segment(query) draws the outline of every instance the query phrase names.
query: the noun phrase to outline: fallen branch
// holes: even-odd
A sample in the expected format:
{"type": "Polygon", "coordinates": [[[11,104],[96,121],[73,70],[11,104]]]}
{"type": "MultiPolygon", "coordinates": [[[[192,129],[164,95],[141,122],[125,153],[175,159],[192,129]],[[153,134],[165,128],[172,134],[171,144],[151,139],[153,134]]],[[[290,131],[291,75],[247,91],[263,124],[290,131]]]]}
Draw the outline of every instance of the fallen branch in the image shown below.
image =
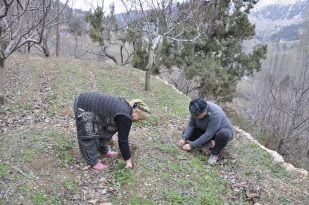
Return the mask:
{"type": "Polygon", "coordinates": [[[21,174],[28,177],[28,175],[24,173],[24,172],[17,168],[11,165],[9,166],[21,174]]]}

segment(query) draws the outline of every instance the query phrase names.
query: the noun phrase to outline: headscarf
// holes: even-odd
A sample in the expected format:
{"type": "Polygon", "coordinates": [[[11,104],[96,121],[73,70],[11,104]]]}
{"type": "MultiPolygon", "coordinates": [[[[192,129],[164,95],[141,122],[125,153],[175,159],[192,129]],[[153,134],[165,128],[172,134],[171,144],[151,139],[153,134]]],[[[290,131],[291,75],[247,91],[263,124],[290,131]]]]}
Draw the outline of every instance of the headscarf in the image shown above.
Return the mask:
{"type": "Polygon", "coordinates": [[[134,99],[129,102],[129,103],[134,110],[135,108],[142,119],[147,119],[151,113],[150,112],[148,106],[140,99],[134,99]]]}

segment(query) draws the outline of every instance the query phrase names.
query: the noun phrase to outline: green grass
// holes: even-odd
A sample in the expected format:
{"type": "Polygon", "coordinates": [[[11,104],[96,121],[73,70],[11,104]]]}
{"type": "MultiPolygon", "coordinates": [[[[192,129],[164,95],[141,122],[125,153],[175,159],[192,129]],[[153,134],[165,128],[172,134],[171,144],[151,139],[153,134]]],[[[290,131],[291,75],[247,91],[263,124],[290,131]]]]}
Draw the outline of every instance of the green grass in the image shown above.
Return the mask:
{"type": "MultiPolygon", "coordinates": [[[[229,149],[229,154],[235,158],[234,164],[229,159],[222,165],[211,167],[205,165],[209,157],[195,151],[188,153],[180,150],[177,146],[182,130],[178,129],[187,123],[189,98],[180,94],[170,86],[155,78],[151,77],[151,91],[143,91],[144,77],[144,72],[131,69],[123,69],[116,66],[108,66],[96,62],[53,59],[53,61],[37,59],[33,62],[36,70],[47,67],[51,64],[55,67],[52,79],[50,83],[52,90],[48,91],[44,103],[48,104],[47,113],[49,118],[53,118],[57,124],[50,123],[47,127],[38,128],[26,127],[17,137],[23,140],[20,144],[20,149],[10,155],[6,155],[6,161],[10,161],[10,156],[18,161],[20,165],[29,168],[22,170],[29,176],[24,179],[22,174],[15,171],[5,164],[0,164],[0,177],[10,181],[17,175],[25,180],[17,186],[17,193],[30,200],[32,204],[64,204],[70,200],[63,192],[71,194],[81,194],[78,180],[66,172],[69,166],[81,161],[76,155],[78,149],[75,137],[71,125],[62,126],[57,120],[73,118],[72,109],[74,98],[82,92],[92,90],[91,83],[88,78],[89,74],[87,68],[94,74],[96,82],[96,90],[124,97],[128,99],[139,98],[143,99],[148,105],[152,113],[150,120],[134,124],[130,136],[130,141],[138,146],[134,159],[134,170],[126,170],[123,159],[116,160],[115,167],[106,174],[102,172],[102,177],[108,176],[108,185],[117,192],[112,196],[115,204],[175,204],[212,205],[228,203],[234,204],[228,196],[235,195],[230,184],[221,176],[221,170],[229,168],[247,179],[254,179],[258,183],[267,180],[269,176],[287,185],[290,179],[290,175],[278,165],[272,163],[272,157],[257,146],[241,138],[234,141],[229,149]],[[51,168],[67,175],[59,178],[60,180],[39,189],[34,189],[40,181],[40,177],[45,177],[54,174],[37,172],[26,166],[42,153],[51,155],[51,159],[57,159],[59,164],[52,164],[51,168]]],[[[284,193],[275,192],[272,196],[266,198],[265,204],[284,204],[295,203],[292,199],[284,193]]],[[[12,113],[32,109],[31,103],[19,103],[15,105],[8,105],[5,112],[12,113]]],[[[239,199],[236,204],[248,204],[247,198],[244,197],[245,193],[239,193],[239,199]]],[[[263,187],[266,193],[274,190],[263,187]]],[[[7,141],[11,143],[15,141],[7,137],[7,141]]],[[[92,175],[91,170],[87,174],[92,175]]],[[[84,173],[89,171],[83,170],[84,173]]]]}
{"type": "Polygon", "coordinates": [[[179,148],[178,148],[174,146],[162,144],[163,145],[160,145],[158,149],[162,152],[167,153],[173,155],[179,154],[180,151],[179,148]]]}
{"type": "Polygon", "coordinates": [[[152,205],[155,204],[151,201],[143,198],[139,196],[134,196],[126,203],[129,205],[152,205]]]}
{"type": "Polygon", "coordinates": [[[282,178],[286,178],[289,176],[288,172],[277,164],[274,163],[271,155],[263,150],[258,146],[258,145],[250,143],[252,144],[242,144],[243,147],[237,147],[237,150],[239,154],[244,153],[242,158],[247,166],[253,169],[251,172],[248,170],[247,174],[248,173],[256,173],[256,171],[253,171],[259,168],[263,169],[267,171],[271,174],[278,177],[282,178]]]}
{"type": "Polygon", "coordinates": [[[30,148],[30,149],[25,150],[20,153],[18,157],[18,160],[22,163],[28,163],[30,162],[39,155],[39,151],[38,150],[34,148],[30,148]]]}
{"type": "Polygon", "coordinates": [[[13,104],[11,105],[5,105],[3,108],[4,111],[11,112],[16,112],[23,111],[32,110],[33,108],[33,106],[28,104],[13,104]]]}
{"type": "Polygon", "coordinates": [[[165,199],[167,203],[172,204],[186,204],[191,203],[188,201],[192,201],[190,199],[186,200],[187,198],[185,197],[181,194],[176,192],[166,191],[164,193],[164,199],[165,199]]]}
{"type": "Polygon", "coordinates": [[[48,133],[48,136],[54,140],[55,151],[57,156],[59,160],[59,163],[61,167],[65,167],[74,163],[76,159],[73,153],[73,151],[75,148],[75,144],[70,140],[73,140],[69,138],[62,132],[58,131],[52,131],[48,133]]]}
{"type": "Polygon", "coordinates": [[[133,173],[131,170],[127,170],[125,167],[125,164],[123,160],[117,160],[117,167],[112,173],[117,184],[122,185],[126,185],[134,182],[135,180],[133,173]]]}
{"type": "Polygon", "coordinates": [[[47,204],[54,205],[59,205],[61,204],[60,199],[56,194],[52,193],[48,193],[44,191],[40,191],[40,192],[31,193],[30,196],[31,201],[36,205],[43,205],[47,204]]]}
{"type": "Polygon", "coordinates": [[[1,163],[0,166],[0,177],[6,177],[10,175],[10,167],[8,165],[1,163]]]}
{"type": "Polygon", "coordinates": [[[77,191],[78,185],[78,184],[75,180],[71,179],[67,179],[63,182],[63,186],[67,189],[75,193],[77,191]]]}

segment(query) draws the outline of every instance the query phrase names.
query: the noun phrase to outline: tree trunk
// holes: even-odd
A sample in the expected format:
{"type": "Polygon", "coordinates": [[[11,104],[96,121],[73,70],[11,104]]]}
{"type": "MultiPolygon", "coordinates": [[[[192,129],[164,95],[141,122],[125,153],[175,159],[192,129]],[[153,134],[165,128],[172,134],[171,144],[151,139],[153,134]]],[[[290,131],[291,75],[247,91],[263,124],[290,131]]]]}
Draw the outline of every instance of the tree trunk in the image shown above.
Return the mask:
{"type": "Polygon", "coordinates": [[[120,58],[121,64],[122,66],[124,62],[123,57],[124,59],[123,54],[123,50],[124,46],[122,45],[120,45],[120,58]]]}
{"type": "Polygon", "coordinates": [[[284,140],[282,139],[280,139],[278,144],[277,149],[278,153],[282,155],[288,155],[288,153],[286,153],[284,140]]]}
{"type": "Polygon", "coordinates": [[[148,55],[149,53],[148,62],[148,63],[146,67],[145,80],[145,90],[150,90],[150,78],[152,70],[152,68],[154,60],[155,55],[154,50],[152,46],[149,46],[149,50],[148,55]]]}
{"type": "Polygon", "coordinates": [[[145,82],[145,90],[150,90],[150,77],[152,72],[152,68],[155,60],[156,55],[155,50],[161,50],[162,44],[162,36],[158,35],[155,39],[151,39],[149,42],[148,49],[148,55],[149,55],[148,59],[148,63],[146,67],[145,82]]]}
{"type": "Polygon", "coordinates": [[[42,47],[43,53],[46,58],[49,57],[50,57],[50,52],[48,47],[48,43],[49,33],[50,32],[46,33],[44,38],[43,39],[42,43],[43,43],[42,47]]]}
{"type": "Polygon", "coordinates": [[[5,61],[4,59],[0,59],[0,106],[4,104],[4,97],[5,81],[5,61]]]}
{"type": "Polygon", "coordinates": [[[102,51],[106,57],[107,57],[113,61],[116,65],[118,65],[118,61],[117,61],[116,57],[112,56],[114,55],[108,53],[107,49],[108,47],[107,46],[103,46],[102,51]]]}
{"type": "Polygon", "coordinates": [[[75,34],[74,38],[75,44],[74,51],[74,55],[75,59],[78,59],[78,53],[77,55],[78,47],[78,38],[75,34]]]}
{"type": "Polygon", "coordinates": [[[31,50],[31,42],[28,42],[27,45],[27,53],[30,54],[31,50]]]}
{"type": "Polygon", "coordinates": [[[47,48],[43,46],[42,48],[44,56],[47,58],[50,57],[50,53],[48,49],[49,48],[47,48]]]}
{"type": "Polygon", "coordinates": [[[59,55],[60,49],[60,40],[59,25],[59,0],[57,0],[57,18],[56,33],[56,57],[60,56],[59,55]]]}

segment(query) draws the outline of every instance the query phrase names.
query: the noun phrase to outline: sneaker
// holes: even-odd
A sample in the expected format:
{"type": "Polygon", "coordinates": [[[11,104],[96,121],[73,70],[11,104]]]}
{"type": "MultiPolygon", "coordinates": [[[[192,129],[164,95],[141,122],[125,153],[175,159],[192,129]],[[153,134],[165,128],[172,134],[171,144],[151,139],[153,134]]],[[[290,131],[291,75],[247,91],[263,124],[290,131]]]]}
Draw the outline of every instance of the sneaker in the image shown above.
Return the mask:
{"type": "Polygon", "coordinates": [[[111,158],[116,158],[120,155],[119,154],[118,152],[111,151],[109,151],[103,155],[104,157],[111,158]]]}
{"type": "Polygon", "coordinates": [[[218,155],[215,155],[211,154],[210,158],[208,160],[208,164],[212,165],[216,164],[218,159],[218,155]]]}
{"type": "Polygon", "coordinates": [[[92,167],[96,170],[101,171],[108,169],[110,167],[107,165],[105,165],[100,162],[97,163],[97,164],[92,167]]]}

